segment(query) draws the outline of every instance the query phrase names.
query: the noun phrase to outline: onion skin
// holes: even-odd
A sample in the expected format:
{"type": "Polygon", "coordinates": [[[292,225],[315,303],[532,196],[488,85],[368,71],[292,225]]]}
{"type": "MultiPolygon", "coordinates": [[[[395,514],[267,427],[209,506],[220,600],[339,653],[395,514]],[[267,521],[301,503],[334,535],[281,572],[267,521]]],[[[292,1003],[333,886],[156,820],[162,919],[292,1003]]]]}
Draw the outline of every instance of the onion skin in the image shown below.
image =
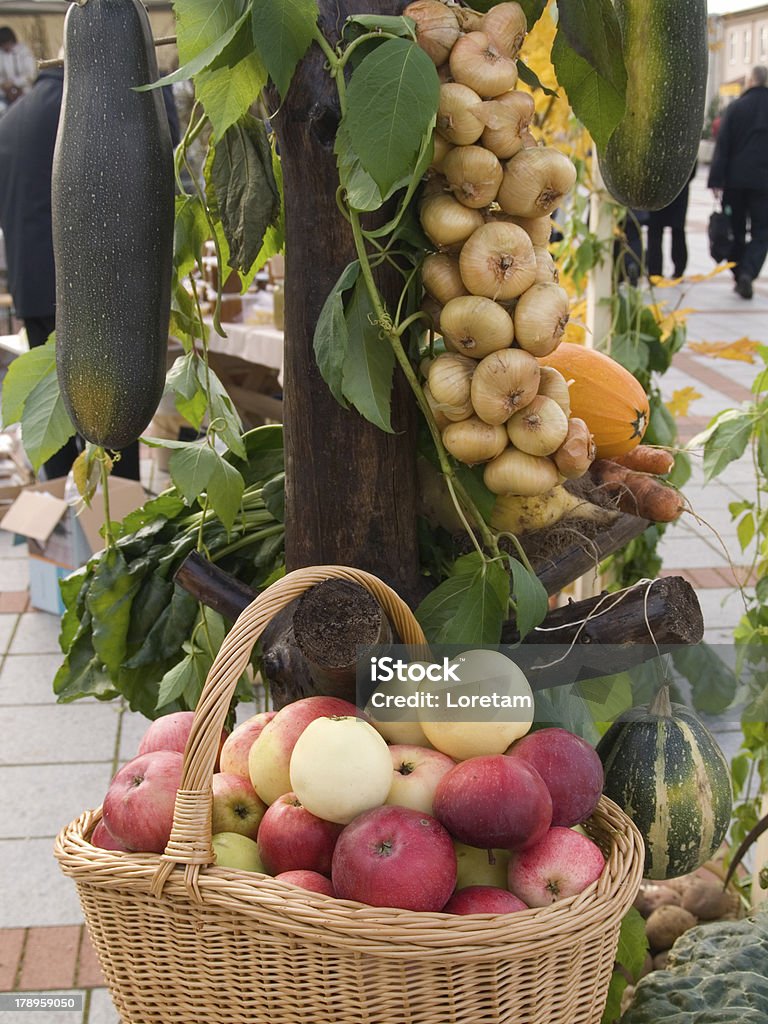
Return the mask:
{"type": "Polygon", "coordinates": [[[484,481],[487,488],[493,493],[499,495],[516,495],[533,498],[554,488],[558,482],[558,471],[552,460],[523,453],[510,446],[500,456],[488,463],[484,472],[484,481]]]}
{"type": "Polygon", "coordinates": [[[403,14],[416,22],[416,41],[437,67],[445,64],[461,32],[458,21],[452,11],[438,0],[417,0],[405,8],[403,14]]]}
{"type": "Polygon", "coordinates": [[[536,395],[540,377],[540,368],[534,357],[518,349],[507,349],[489,355],[477,365],[471,383],[471,399],[475,412],[483,421],[492,425],[504,424],[516,412],[530,403],[536,395]]]}
{"type": "Polygon", "coordinates": [[[473,416],[461,422],[453,423],[443,430],[443,443],[450,454],[463,463],[470,465],[487,462],[496,457],[507,447],[507,435],[502,425],[492,426],[473,416]]]}
{"type": "Polygon", "coordinates": [[[459,259],[462,278],[470,293],[485,296],[502,302],[516,298],[534,283],[536,275],[536,261],[531,240],[524,230],[516,225],[499,222],[489,222],[476,229],[462,248],[459,259]]]}
{"type": "Polygon", "coordinates": [[[576,168],[568,157],[552,147],[523,148],[508,161],[498,196],[498,202],[504,212],[511,215],[529,218],[548,216],[557,208],[564,196],[573,189],[576,179],[576,168]]]}

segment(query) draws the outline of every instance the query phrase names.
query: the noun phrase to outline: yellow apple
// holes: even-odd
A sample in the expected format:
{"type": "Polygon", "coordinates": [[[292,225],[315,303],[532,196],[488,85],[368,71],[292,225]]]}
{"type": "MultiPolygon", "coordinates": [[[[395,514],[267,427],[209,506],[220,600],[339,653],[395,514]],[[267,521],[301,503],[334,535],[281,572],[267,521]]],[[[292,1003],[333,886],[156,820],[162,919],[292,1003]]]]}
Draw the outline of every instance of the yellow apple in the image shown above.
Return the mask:
{"type": "Polygon", "coordinates": [[[264,873],[264,869],[256,842],[242,834],[231,832],[219,832],[212,837],[212,845],[214,850],[216,866],[264,873]]]}

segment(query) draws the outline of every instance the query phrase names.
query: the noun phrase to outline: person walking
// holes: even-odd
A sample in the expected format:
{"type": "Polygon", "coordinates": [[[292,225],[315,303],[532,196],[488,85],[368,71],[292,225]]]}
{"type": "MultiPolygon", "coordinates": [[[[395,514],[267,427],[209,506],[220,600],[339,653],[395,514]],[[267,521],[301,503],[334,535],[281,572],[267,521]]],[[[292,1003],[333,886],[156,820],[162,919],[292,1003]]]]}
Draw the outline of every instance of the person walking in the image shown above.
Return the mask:
{"type": "Polygon", "coordinates": [[[756,65],[748,76],[744,93],[729,106],[723,117],[708,178],[708,186],[730,211],[734,238],[729,258],[734,264],[735,290],[743,299],[752,299],[753,282],[759,275],[768,252],[768,68],[756,65]]]}
{"type": "Polygon", "coordinates": [[[4,109],[30,89],[37,75],[37,63],[30,49],[18,40],[13,30],[6,25],[0,28],[0,100],[4,109]]]}
{"type": "Polygon", "coordinates": [[[680,278],[684,276],[688,260],[688,253],[685,227],[689,200],[689,186],[698,169],[695,162],[690,178],[678,196],[667,206],[659,210],[651,211],[648,216],[648,225],[646,263],[649,277],[663,277],[663,252],[662,248],[664,229],[669,226],[671,233],[671,250],[674,278],[680,278]]]}

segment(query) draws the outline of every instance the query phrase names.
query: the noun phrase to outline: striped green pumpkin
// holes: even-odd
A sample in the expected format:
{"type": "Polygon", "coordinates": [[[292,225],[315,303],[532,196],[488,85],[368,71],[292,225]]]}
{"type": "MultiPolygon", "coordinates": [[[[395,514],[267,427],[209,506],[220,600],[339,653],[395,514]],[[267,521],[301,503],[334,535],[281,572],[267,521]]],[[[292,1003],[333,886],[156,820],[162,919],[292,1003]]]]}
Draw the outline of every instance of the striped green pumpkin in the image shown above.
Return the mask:
{"type": "Polygon", "coordinates": [[[634,708],[622,714],[603,736],[597,747],[605,772],[604,793],[621,806],[638,827],[646,843],[645,876],[652,879],[673,878],[693,871],[709,859],[722,843],[730,823],[732,800],[729,766],[715,739],[696,715],[687,707],[671,703],[665,688],[649,708],[634,708]]]}

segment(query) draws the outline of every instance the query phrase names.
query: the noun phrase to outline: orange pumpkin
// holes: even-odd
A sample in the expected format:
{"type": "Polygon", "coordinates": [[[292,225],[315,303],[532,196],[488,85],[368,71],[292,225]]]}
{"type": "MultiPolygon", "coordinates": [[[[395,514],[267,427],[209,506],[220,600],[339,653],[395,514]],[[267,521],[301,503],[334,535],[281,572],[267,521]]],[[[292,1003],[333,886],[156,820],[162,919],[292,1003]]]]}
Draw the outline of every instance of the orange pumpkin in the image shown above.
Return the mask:
{"type": "Polygon", "coordinates": [[[599,458],[609,458],[627,453],[640,443],[648,424],[649,414],[648,396],[636,378],[609,356],[585,346],[563,342],[549,355],[540,359],[540,363],[558,370],[570,384],[571,415],[583,419],[593,434],[599,458]]]}

